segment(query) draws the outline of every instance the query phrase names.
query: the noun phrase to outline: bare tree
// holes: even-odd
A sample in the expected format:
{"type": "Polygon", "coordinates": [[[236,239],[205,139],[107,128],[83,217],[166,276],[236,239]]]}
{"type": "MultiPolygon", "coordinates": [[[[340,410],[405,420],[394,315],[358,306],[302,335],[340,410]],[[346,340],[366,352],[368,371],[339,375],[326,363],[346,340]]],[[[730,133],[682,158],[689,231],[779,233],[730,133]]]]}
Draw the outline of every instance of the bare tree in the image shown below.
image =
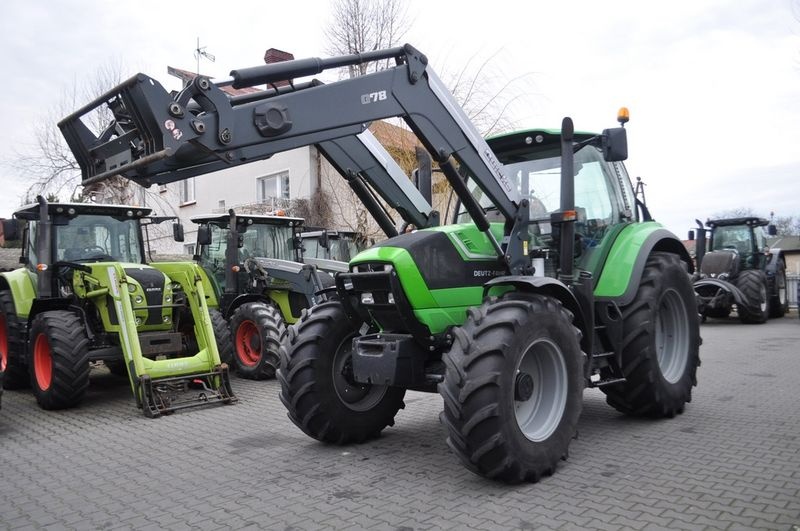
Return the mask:
{"type": "Polygon", "coordinates": [[[759,217],[759,215],[755,210],[750,207],[738,207],[730,209],[724,210],[716,213],[711,216],[711,219],[724,219],[728,218],[749,217],[759,217]]]}
{"type": "MultiPolygon", "coordinates": [[[[402,0],[335,0],[332,5],[332,21],[326,28],[325,33],[328,44],[327,52],[333,55],[346,55],[394,47],[407,31],[410,23],[406,5],[402,0]]],[[[384,69],[390,64],[388,60],[351,66],[346,68],[346,77],[353,77],[384,69]]]]}

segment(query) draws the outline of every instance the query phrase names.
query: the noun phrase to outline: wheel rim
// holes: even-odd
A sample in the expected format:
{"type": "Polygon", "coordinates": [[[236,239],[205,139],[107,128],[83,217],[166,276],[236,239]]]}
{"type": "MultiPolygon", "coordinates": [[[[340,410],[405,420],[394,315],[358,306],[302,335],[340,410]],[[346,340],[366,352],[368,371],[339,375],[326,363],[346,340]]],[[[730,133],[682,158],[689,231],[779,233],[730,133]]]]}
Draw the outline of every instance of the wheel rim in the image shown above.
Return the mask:
{"type": "Polygon", "coordinates": [[[767,308],[767,291],[766,287],[763,283],[760,288],[760,310],[762,314],[766,312],[767,308]]]}
{"type": "Polygon", "coordinates": [[[655,345],[659,367],[664,378],[670,383],[677,383],[682,376],[688,359],[689,345],[689,338],[686,309],[678,292],[674,290],[667,290],[661,298],[655,320],[655,345]]]}
{"type": "Polygon", "coordinates": [[[352,340],[354,336],[349,336],[342,341],[336,351],[332,366],[332,375],[335,392],[343,404],[351,410],[361,412],[368,411],[377,405],[386,393],[388,386],[365,384],[354,382],[352,375],[352,340]]]}
{"type": "Polygon", "coordinates": [[[520,360],[515,374],[517,378],[515,386],[519,385],[521,374],[531,377],[525,379],[532,388],[528,390],[527,399],[520,400],[515,389],[514,400],[515,414],[518,426],[526,438],[534,442],[541,442],[551,436],[558,426],[565,411],[568,393],[568,375],[566,365],[562,351],[555,343],[548,339],[543,338],[535,341],[526,349],[520,360]]]}
{"type": "Polygon", "coordinates": [[[0,314],[0,372],[4,372],[8,364],[8,341],[7,324],[5,315],[0,314]]]}
{"type": "Polygon", "coordinates": [[[236,352],[238,360],[244,365],[251,367],[256,366],[261,359],[261,337],[258,329],[254,322],[247,320],[241,323],[238,328],[236,334],[236,352]]]}
{"type": "Polygon", "coordinates": [[[33,361],[35,377],[38,387],[44,391],[50,388],[52,380],[52,351],[47,337],[43,334],[39,334],[35,340],[33,361]]]}

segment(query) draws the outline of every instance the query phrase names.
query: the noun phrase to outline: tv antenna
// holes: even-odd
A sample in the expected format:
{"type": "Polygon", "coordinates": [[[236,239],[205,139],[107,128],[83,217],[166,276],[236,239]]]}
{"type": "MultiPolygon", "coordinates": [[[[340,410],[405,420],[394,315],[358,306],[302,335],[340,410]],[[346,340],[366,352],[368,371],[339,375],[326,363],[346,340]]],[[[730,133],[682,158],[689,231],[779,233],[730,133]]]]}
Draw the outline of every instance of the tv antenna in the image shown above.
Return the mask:
{"type": "Polygon", "coordinates": [[[194,52],[194,55],[197,61],[197,68],[196,73],[199,77],[200,63],[200,58],[203,57],[207,59],[212,62],[215,62],[215,56],[207,51],[205,46],[201,47],[200,45],[199,36],[197,39],[197,46],[194,52]]]}

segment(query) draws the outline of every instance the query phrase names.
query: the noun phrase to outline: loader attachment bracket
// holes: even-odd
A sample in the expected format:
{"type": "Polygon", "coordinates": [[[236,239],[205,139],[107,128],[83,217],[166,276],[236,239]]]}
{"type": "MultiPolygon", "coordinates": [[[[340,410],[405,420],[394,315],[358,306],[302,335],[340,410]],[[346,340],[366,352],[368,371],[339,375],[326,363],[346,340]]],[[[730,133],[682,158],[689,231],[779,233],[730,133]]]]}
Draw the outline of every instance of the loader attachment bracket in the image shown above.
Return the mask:
{"type": "Polygon", "coordinates": [[[139,380],[139,385],[143,399],[142,409],[147,418],[154,418],[183,409],[204,406],[216,403],[227,404],[234,404],[238,402],[238,398],[234,395],[230,383],[229,369],[226,363],[216,366],[212,372],[162,378],[153,378],[146,374],[141,376],[139,380]]]}

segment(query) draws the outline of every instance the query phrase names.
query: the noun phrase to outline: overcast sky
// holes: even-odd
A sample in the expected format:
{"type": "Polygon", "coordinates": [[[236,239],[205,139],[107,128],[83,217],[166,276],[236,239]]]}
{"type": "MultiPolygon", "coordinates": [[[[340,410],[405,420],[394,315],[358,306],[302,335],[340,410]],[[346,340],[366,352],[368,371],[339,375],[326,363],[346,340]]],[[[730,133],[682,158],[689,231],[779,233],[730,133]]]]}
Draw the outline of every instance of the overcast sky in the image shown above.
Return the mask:
{"type": "MultiPolygon", "coordinates": [[[[614,126],[617,107],[630,107],[628,170],[645,181],[648,204],[655,217],[683,238],[694,221],[727,209],[747,206],[764,215],[800,216],[800,26],[797,0],[674,0],[670,2],[614,1],[528,2],[497,0],[487,3],[409,0],[412,26],[404,39],[426,53],[439,73],[460,72],[467,62],[493,57],[491,72],[500,80],[529,73],[517,88],[522,96],[514,110],[519,127],[557,127],[565,114],[572,117],[578,130],[597,130],[614,126]]],[[[136,2],[2,0],[0,4],[0,118],[0,162],[13,159],[16,151],[31,150],[34,129],[76,84],[93,77],[98,66],[119,63],[126,77],[140,70],[174,88],[165,71],[168,65],[194,70],[196,38],[217,58],[200,66],[204,73],[223,77],[233,68],[262,64],[265,49],[273,47],[293,52],[297,58],[326,55],[323,29],[330,16],[329,3],[319,0],[202,2],[140,0],[136,2]]],[[[0,168],[0,218],[9,216],[27,185],[5,163],[0,168]]]]}

